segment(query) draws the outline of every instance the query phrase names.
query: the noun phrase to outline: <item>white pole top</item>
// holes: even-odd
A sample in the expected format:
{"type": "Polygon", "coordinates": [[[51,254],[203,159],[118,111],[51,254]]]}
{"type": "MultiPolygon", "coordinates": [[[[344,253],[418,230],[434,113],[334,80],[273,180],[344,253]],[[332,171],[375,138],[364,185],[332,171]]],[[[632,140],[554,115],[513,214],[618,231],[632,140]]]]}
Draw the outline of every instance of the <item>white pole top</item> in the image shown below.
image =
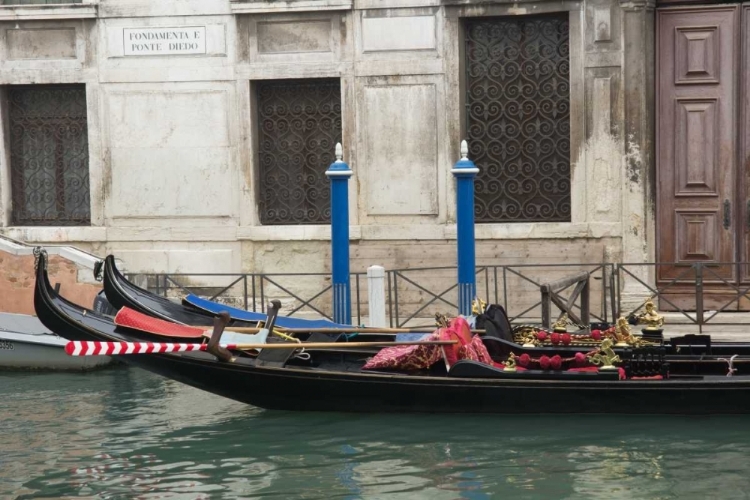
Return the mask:
{"type": "Polygon", "coordinates": [[[468,159],[468,144],[466,140],[462,140],[461,143],[460,149],[461,159],[468,159]]]}
{"type": "Polygon", "coordinates": [[[338,162],[343,161],[343,149],[341,143],[336,143],[335,148],[335,153],[336,161],[338,162]]]}
{"type": "Polygon", "coordinates": [[[381,278],[385,276],[385,274],[384,267],[377,265],[373,265],[369,267],[368,266],[367,273],[368,277],[379,278],[381,278]]]}

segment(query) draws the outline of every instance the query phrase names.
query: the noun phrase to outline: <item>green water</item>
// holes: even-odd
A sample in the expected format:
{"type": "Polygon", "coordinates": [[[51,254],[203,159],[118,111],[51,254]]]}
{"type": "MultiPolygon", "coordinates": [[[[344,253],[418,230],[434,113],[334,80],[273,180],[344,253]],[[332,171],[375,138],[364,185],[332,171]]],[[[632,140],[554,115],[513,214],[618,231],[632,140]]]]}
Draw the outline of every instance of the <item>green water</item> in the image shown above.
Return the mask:
{"type": "Polygon", "coordinates": [[[220,398],[134,368],[120,367],[87,374],[0,374],[0,498],[149,498],[398,499],[455,499],[718,498],[750,498],[750,418],[551,416],[515,417],[491,416],[313,414],[266,411],[220,398]]]}

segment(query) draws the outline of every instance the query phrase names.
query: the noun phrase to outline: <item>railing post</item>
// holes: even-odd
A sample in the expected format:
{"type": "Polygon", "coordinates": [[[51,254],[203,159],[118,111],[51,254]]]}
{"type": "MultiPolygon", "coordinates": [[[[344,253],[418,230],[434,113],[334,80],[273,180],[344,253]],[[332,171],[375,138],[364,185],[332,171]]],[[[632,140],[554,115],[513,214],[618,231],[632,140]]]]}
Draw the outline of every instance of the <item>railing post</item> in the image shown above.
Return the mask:
{"type": "Polygon", "coordinates": [[[458,290],[458,304],[459,314],[467,316],[471,315],[471,304],[476,294],[475,255],[474,208],[474,180],[479,170],[472,161],[468,159],[468,146],[465,140],[461,144],[461,158],[451,171],[456,179],[457,205],[456,215],[457,229],[458,290]]]}
{"type": "Polygon", "coordinates": [[[243,289],[244,309],[248,311],[248,293],[247,276],[245,273],[243,276],[243,289]]]}
{"type": "Polygon", "coordinates": [[[348,182],[353,172],[343,160],[343,153],[341,144],[337,142],[335,151],[336,160],[331,164],[326,172],[331,184],[331,235],[332,257],[333,306],[334,322],[342,324],[351,324],[351,300],[349,258],[348,182]]]}
{"type": "Polygon", "coordinates": [[[583,287],[581,291],[580,299],[581,307],[581,319],[582,325],[588,330],[590,330],[590,274],[586,279],[583,287]]]}
{"type": "Polygon", "coordinates": [[[385,288],[384,284],[385,278],[385,272],[382,266],[374,265],[369,267],[367,271],[368,285],[369,317],[369,327],[386,327],[385,304],[385,288]]]}
{"type": "Polygon", "coordinates": [[[616,305],[612,305],[612,323],[614,324],[620,316],[620,314],[622,311],[622,295],[620,292],[620,277],[622,274],[622,264],[617,264],[615,278],[615,285],[612,289],[615,294],[612,298],[612,303],[616,305]],[[617,301],[615,304],[615,296],[617,301]]]}
{"type": "Polygon", "coordinates": [[[551,327],[551,307],[552,305],[550,289],[549,285],[545,284],[540,287],[541,295],[541,312],[542,326],[545,330],[549,330],[551,327]]]}

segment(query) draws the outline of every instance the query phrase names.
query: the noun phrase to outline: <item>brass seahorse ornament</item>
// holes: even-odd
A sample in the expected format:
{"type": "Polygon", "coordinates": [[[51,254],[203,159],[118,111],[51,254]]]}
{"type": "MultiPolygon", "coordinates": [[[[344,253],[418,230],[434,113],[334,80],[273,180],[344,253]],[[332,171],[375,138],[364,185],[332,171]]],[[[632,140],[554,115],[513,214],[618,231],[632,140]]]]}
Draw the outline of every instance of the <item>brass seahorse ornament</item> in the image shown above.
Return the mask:
{"type": "Polygon", "coordinates": [[[612,340],[609,338],[605,338],[602,342],[600,348],[596,353],[588,356],[588,360],[595,365],[600,366],[599,370],[613,370],[618,368],[613,364],[617,363],[621,363],[621,360],[612,348],[612,340]]]}

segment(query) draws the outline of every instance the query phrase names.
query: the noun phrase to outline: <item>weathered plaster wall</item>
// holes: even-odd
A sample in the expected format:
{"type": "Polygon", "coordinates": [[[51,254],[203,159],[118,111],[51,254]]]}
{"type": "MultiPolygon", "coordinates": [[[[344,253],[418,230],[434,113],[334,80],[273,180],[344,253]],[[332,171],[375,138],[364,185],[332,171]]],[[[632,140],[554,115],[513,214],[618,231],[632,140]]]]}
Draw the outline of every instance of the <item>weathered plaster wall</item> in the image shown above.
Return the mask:
{"type": "Polygon", "coordinates": [[[478,263],[640,261],[653,258],[653,207],[651,198],[653,91],[652,6],[607,0],[511,3],[464,0],[378,0],[290,2],[246,2],[223,0],[100,0],[93,19],[32,17],[14,21],[0,13],[0,84],[79,82],[88,87],[92,227],[79,228],[10,228],[8,145],[0,141],[0,214],[4,233],[33,242],[78,242],[98,253],[116,252],[131,271],[234,272],[247,271],[292,272],[329,271],[329,229],[324,226],[262,226],[257,222],[254,82],[269,79],[328,77],[341,78],[344,155],[356,174],[351,180],[352,270],[362,270],[373,263],[398,268],[455,264],[455,191],[450,169],[457,158],[464,127],[462,19],[473,16],[528,15],[546,12],[568,12],[570,24],[572,222],[477,225],[478,263]],[[206,26],[206,53],[174,56],[125,56],[122,41],[126,28],[206,26]]]}
{"type": "MultiPolygon", "coordinates": [[[[35,259],[33,255],[16,255],[0,250],[0,312],[8,312],[26,314],[34,314],[33,302],[35,279],[34,267],[35,259]]],[[[58,255],[49,255],[48,269],[50,281],[53,285],[60,284],[60,293],[73,302],[84,307],[91,308],[96,294],[101,290],[101,286],[84,281],[79,278],[81,268],[73,262],[58,255]]]]}

